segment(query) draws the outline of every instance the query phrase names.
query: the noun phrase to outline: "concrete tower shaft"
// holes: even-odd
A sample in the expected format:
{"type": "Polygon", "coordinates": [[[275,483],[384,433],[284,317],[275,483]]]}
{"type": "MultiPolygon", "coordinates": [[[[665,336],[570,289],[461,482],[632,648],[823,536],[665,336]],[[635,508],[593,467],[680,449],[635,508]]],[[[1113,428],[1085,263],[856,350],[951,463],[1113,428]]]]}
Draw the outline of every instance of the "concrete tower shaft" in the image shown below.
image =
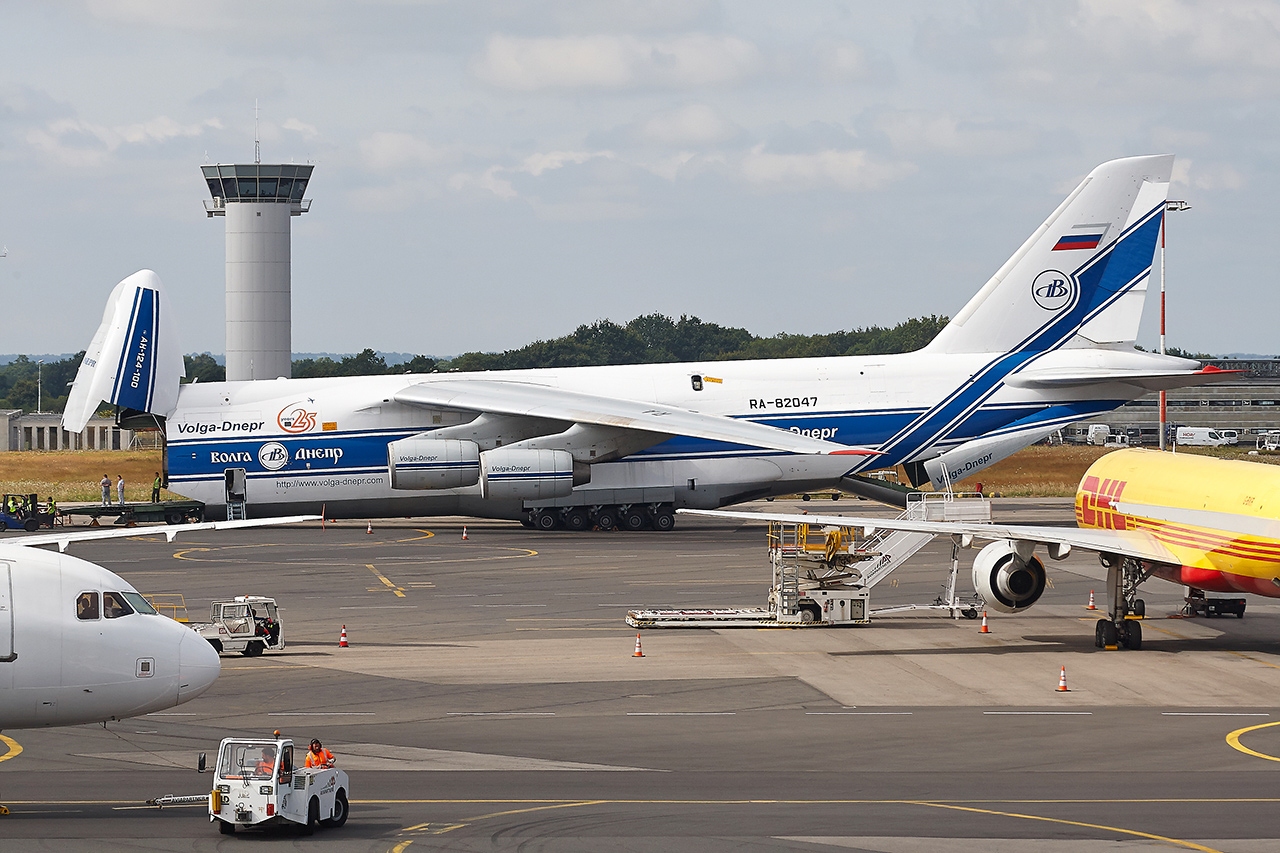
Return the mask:
{"type": "Polygon", "coordinates": [[[311,200],[303,198],[314,166],[254,164],[208,165],[201,167],[212,197],[204,203],[208,217],[223,216],[226,220],[226,369],[228,380],[272,379],[291,376],[291,217],[308,212],[311,200]]]}

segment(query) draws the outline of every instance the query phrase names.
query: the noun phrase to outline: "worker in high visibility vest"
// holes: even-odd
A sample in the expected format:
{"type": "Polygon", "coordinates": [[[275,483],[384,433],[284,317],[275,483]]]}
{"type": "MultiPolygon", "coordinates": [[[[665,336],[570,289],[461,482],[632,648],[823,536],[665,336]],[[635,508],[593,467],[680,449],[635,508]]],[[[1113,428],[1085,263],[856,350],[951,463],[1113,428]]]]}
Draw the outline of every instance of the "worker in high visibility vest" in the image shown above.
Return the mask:
{"type": "Polygon", "coordinates": [[[306,756],[305,763],[305,768],[329,768],[334,766],[335,762],[335,758],[331,752],[323,747],[322,743],[317,739],[313,738],[310,743],[309,750],[306,756]]]}

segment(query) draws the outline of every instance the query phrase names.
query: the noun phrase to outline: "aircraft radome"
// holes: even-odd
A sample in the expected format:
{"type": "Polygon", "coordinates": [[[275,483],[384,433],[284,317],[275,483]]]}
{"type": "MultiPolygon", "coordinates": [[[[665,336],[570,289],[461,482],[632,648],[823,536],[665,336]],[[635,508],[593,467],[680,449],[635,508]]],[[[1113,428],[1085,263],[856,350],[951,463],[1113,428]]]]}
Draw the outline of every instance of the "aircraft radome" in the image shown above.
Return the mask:
{"type": "Polygon", "coordinates": [[[1008,613],[1024,612],[1039,600],[1048,583],[1044,564],[1035,554],[1036,546],[1045,546],[1050,558],[1063,559],[1074,549],[1097,553],[1107,572],[1107,617],[1096,622],[1096,646],[1141,648],[1141,622],[1128,616],[1145,616],[1145,603],[1137,595],[1140,584],[1153,577],[1205,592],[1238,592],[1280,599],[1280,467],[1260,463],[1128,448],[1102,456],[1084,473],[1075,497],[1076,528],[838,516],[686,510],[697,515],[951,535],[967,546],[973,539],[993,540],[977,554],[972,571],[974,587],[990,609],[1008,613]]]}
{"type": "Polygon", "coordinates": [[[63,418],[64,428],[77,433],[103,400],[120,406],[122,424],[159,426],[165,434],[168,486],[219,513],[231,490],[253,517],[320,511],[340,517],[409,517],[446,514],[518,519],[536,528],[671,529],[676,508],[714,508],[772,495],[831,487],[896,504],[906,495],[864,474],[901,463],[914,483],[964,479],[1058,429],[1157,390],[1202,384],[1219,377],[1194,361],[1139,351],[1134,346],[1164,212],[1173,156],[1156,155],[1115,160],[1096,167],[923,350],[898,355],[613,366],[487,372],[185,384],[175,322],[158,275],[142,270],[117,285],[77,375],[63,418]]]}

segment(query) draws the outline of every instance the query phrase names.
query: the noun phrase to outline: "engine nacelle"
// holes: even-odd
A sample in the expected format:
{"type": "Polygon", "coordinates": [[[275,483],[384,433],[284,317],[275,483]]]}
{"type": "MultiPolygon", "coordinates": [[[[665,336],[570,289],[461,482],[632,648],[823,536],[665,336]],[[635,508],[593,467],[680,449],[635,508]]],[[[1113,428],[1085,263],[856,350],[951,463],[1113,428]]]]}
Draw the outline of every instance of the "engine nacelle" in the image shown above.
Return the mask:
{"type": "Polygon", "coordinates": [[[408,490],[448,489],[475,485],[480,480],[480,453],[477,443],[468,440],[422,438],[416,436],[389,443],[387,447],[390,482],[393,489],[408,490]]]}
{"type": "Polygon", "coordinates": [[[480,454],[482,494],[486,498],[514,498],[531,500],[555,498],[569,495],[575,485],[590,482],[589,467],[581,463],[575,463],[570,453],[564,450],[512,448],[497,448],[480,454]]]}
{"type": "Polygon", "coordinates": [[[1037,602],[1047,586],[1045,569],[1041,561],[1033,555],[1027,560],[1019,556],[1014,543],[1008,540],[998,540],[984,547],[979,553],[973,564],[973,586],[989,608],[1006,613],[1015,613],[1023,611],[1037,602]]]}

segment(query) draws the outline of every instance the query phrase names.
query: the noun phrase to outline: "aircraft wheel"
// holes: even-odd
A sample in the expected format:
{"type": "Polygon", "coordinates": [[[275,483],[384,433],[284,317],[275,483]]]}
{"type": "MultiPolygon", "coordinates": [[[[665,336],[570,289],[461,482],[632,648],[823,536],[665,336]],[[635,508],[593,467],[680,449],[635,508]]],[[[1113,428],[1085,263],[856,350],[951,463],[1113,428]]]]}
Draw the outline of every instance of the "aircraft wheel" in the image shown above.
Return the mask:
{"type": "Polygon", "coordinates": [[[1102,620],[1101,634],[1102,640],[1102,647],[1113,646],[1118,645],[1118,632],[1116,624],[1109,620],[1102,620]]]}
{"type": "Polygon", "coordinates": [[[1135,600],[1131,611],[1134,616],[1141,617],[1145,617],[1145,601],[1139,598],[1135,600]]]}
{"type": "Polygon", "coordinates": [[[641,530],[646,526],[648,519],[644,510],[638,507],[633,507],[622,513],[619,520],[623,529],[630,531],[637,531],[641,530]]]}
{"type": "Polygon", "coordinates": [[[568,530],[578,531],[587,530],[590,526],[590,519],[587,512],[584,508],[576,507],[567,511],[563,518],[564,525],[568,530]]]}
{"type": "Polygon", "coordinates": [[[235,833],[235,824],[230,822],[218,819],[220,833],[224,835],[231,835],[235,833]]]}
{"type": "Polygon", "coordinates": [[[519,520],[522,526],[529,529],[533,529],[534,525],[532,521],[527,514],[519,520]]]}
{"type": "Polygon", "coordinates": [[[596,526],[603,530],[612,530],[616,528],[618,516],[616,508],[612,507],[603,507],[596,512],[595,521],[596,526]]]}
{"type": "Polygon", "coordinates": [[[661,509],[653,513],[652,524],[654,529],[660,531],[664,532],[672,530],[675,525],[675,514],[669,510],[661,509]]]}
{"type": "Polygon", "coordinates": [[[1141,623],[1136,621],[1131,620],[1126,623],[1127,630],[1124,640],[1124,646],[1128,649],[1136,651],[1141,649],[1142,641],[1142,636],[1141,623]]]}
{"type": "Polygon", "coordinates": [[[836,501],[840,500],[841,496],[840,492],[836,492],[831,495],[831,500],[836,501]]]}
{"type": "Polygon", "coordinates": [[[558,513],[553,510],[539,512],[533,518],[534,526],[538,529],[544,531],[552,530],[559,526],[559,522],[558,513]]]}
{"type": "Polygon", "coordinates": [[[1100,649],[1105,647],[1105,626],[1110,623],[1104,619],[1100,619],[1096,621],[1095,630],[1095,646],[1100,649]]]}
{"type": "Polygon", "coordinates": [[[336,794],[335,799],[333,816],[321,822],[326,826],[336,828],[343,826],[347,820],[349,812],[349,807],[346,795],[344,791],[340,789],[336,794]]]}
{"type": "Polygon", "coordinates": [[[812,497],[808,494],[803,494],[802,499],[804,501],[810,501],[812,497]]]}

